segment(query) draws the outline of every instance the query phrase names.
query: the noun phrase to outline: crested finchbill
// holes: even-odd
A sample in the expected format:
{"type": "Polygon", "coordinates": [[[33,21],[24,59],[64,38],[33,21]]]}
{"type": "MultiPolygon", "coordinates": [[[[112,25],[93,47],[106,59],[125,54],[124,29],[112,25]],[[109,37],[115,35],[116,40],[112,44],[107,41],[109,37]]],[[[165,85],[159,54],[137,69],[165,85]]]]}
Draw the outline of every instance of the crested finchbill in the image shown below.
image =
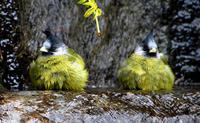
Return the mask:
{"type": "Polygon", "coordinates": [[[87,80],[88,80],[88,72],[85,67],[85,64],[81,56],[72,49],[66,46],[63,41],[60,40],[54,35],[49,31],[44,31],[45,35],[46,34],[47,38],[42,45],[41,49],[40,50],[40,55],[36,60],[31,63],[29,73],[32,82],[34,86],[38,89],[56,89],[61,90],[59,89],[72,90],[82,90],[85,88],[87,80]]]}
{"type": "Polygon", "coordinates": [[[152,90],[172,90],[174,83],[175,78],[173,73],[170,67],[167,63],[167,62],[162,60],[163,55],[162,54],[158,52],[158,47],[155,40],[154,41],[153,33],[153,29],[147,36],[145,40],[138,44],[133,54],[127,59],[122,63],[118,71],[118,75],[119,85],[123,87],[125,89],[131,89],[152,90]]]}

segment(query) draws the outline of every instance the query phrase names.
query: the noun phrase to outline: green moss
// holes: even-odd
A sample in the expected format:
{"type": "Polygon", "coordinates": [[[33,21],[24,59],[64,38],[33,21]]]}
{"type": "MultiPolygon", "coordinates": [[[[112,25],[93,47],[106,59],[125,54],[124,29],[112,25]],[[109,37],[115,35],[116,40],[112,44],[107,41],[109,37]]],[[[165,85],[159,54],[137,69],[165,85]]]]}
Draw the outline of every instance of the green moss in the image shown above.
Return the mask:
{"type": "Polygon", "coordinates": [[[130,58],[129,58],[121,65],[119,70],[118,73],[118,77],[120,84],[121,85],[122,85],[124,89],[134,89],[138,88],[144,90],[171,90],[174,84],[174,80],[175,78],[173,73],[170,67],[161,60],[156,58],[148,58],[141,56],[133,54],[132,54],[130,58]]]}

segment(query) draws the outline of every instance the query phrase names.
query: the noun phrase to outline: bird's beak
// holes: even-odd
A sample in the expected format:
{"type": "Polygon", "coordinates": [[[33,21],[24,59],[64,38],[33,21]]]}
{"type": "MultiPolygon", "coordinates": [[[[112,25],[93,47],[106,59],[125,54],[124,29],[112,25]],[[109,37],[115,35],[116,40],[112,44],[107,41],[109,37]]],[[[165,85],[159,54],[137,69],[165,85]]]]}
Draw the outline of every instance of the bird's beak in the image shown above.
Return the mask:
{"type": "Polygon", "coordinates": [[[149,50],[149,53],[156,53],[156,49],[155,48],[151,48],[153,49],[149,50]]]}
{"type": "Polygon", "coordinates": [[[41,47],[40,50],[40,52],[48,52],[46,48],[45,47],[41,47]]]}

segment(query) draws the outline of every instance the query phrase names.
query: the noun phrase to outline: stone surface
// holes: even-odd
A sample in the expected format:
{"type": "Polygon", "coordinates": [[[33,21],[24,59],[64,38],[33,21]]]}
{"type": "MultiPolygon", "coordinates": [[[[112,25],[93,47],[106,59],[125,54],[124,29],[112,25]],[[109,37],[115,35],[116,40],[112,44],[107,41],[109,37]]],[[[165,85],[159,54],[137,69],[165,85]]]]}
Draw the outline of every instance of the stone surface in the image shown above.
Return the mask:
{"type": "Polygon", "coordinates": [[[4,123],[13,122],[17,123],[26,122],[32,123],[39,122],[53,122],[80,123],[84,122],[91,123],[97,122],[100,123],[121,122],[125,123],[138,122],[143,122],[147,123],[156,122],[160,123],[163,122],[181,122],[185,123],[198,122],[200,119],[200,95],[199,91],[195,91],[191,92],[190,91],[180,92],[182,91],[174,92],[153,92],[131,91],[130,92],[124,91],[112,91],[106,90],[102,91],[93,91],[89,90],[85,92],[75,92],[53,91],[29,91],[13,92],[5,93],[0,95],[0,122],[4,123]]]}

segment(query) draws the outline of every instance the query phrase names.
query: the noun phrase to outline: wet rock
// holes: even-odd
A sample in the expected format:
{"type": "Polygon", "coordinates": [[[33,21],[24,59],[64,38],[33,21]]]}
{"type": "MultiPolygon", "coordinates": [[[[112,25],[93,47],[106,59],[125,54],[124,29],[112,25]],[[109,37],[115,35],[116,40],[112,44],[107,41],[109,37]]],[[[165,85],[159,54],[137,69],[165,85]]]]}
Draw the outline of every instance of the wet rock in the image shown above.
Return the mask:
{"type": "Polygon", "coordinates": [[[170,8],[168,9],[168,13],[166,19],[167,21],[168,19],[169,31],[169,37],[171,41],[168,50],[169,54],[169,61],[175,74],[177,79],[176,84],[185,85],[198,84],[199,86],[200,79],[198,76],[200,72],[200,64],[199,66],[200,58],[200,27],[200,1],[198,0],[182,0],[178,1],[171,1],[170,4],[170,8]]]}
{"type": "MultiPolygon", "coordinates": [[[[0,82],[0,94],[4,92],[8,91],[0,82]]],[[[1,97],[0,96],[0,98],[1,98],[1,97]]]]}
{"type": "Polygon", "coordinates": [[[182,122],[186,123],[193,122],[197,122],[200,118],[200,99],[200,95],[199,91],[187,92],[171,92],[173,93],[165,92],[146,92],[138,91],[126,92],[112,91],[106,90],[108,91],[97,91],[75,92],[53,91],[33,91],[11,92],[1,95],[0,104],[0,121],[3,122],[89,122],[87,123],[100,122],[104,123],[113,122],[148,122],[146,123],[155,122],[182,122]]]}
{"type": "Polygon", "coordinates": [[[30,59],[27,54],[29,53],[25,51],[26,46],[21,44],[19,48],[20,38],[19,26],[20,24],[18,20],[19,20],[19,6],[18,1],[12,0],[1,0],[0,3],[0,44],[2,56],[0,64],[0,73],[2,76],[1,78],[3,86],[9,89],[16,89],[23,88],[24,86],[24,81],[27,75],[27,67],[29,63],[28,63],[30,59]]]}

